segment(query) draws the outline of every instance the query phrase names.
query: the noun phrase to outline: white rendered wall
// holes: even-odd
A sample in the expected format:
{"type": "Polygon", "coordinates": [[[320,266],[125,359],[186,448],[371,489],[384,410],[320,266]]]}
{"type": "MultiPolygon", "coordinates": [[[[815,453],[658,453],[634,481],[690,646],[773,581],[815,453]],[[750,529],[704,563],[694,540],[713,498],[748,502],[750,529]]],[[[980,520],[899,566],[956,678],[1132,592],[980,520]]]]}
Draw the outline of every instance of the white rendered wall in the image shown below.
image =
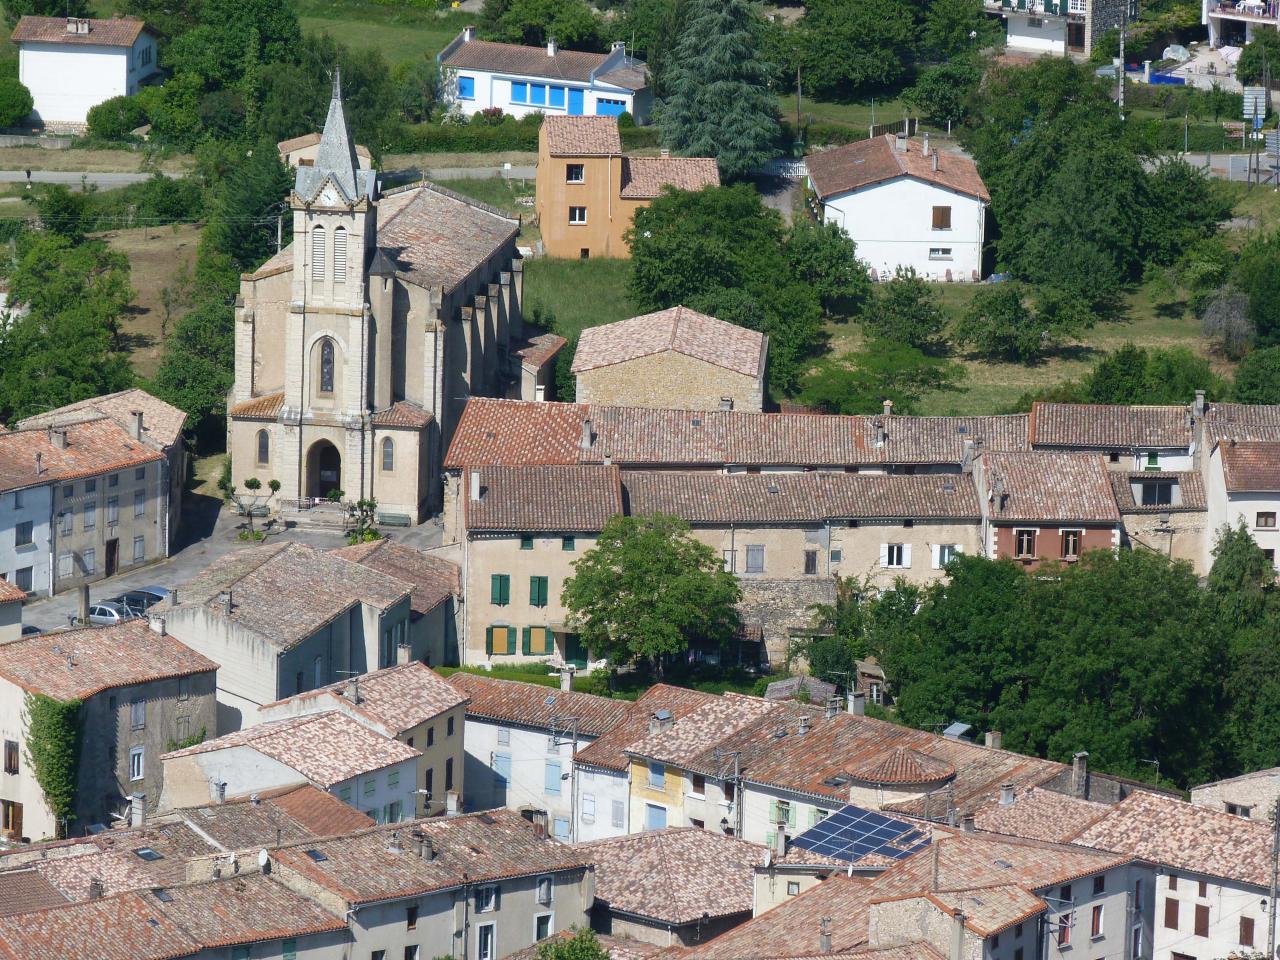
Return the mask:
{"type": "Polygon", "coordinates": [[[20,48],[19,62],[20,80],[31,92],[34,102],[34,115],[45,123],[85,123],[90,108],[112,97],[127,94],[130,51],[122,47],[95,46],[87,45],[71,47],[64,45],[41,43],[23,43],[20,48]]]}
{"type": "MultiPolygon", "coordinates": [[[[510,75],[497,75],[472,69],[447,69],[445,79],[445,100],[466,116],[493,107],[499,107],[505,113],[518,118],[532,113],[541,112],[551,115],[568,115],[569,90],[582,90],[584,95],[582,115],[596,115],[597,101],[603,99],[625,101],[627,111],[635,117],[636,100],[633,91],[605,87],[593,88],[590,84],[578,83],[541,77],[510,75]],[[511,85],[513,81],[566,87],[565,105],[559,107],[511,103],[511,85]],[[474,99],[461,99],[457,97],[457,76],[474,78],[474,99]]],[[[638,123],[648,119],[644,117],[636,117],[638,123]]]]}
{"type": "Polygon", "coordinates": [[[1066,50],[1066,19],[1059,17],[1040,17],[1041,26],[1037,28],[1030,25],[1030,18],[1027,14],[1010,13],[1007,18],[1007,46],[1012,49],[1063,55],[1066,50]]]}
{"type": "Polygon", "coordinates": [[[601,768],[577,766],[577,804],[575,841],[589,841],[625,835],[629,832],[629,780],[626,772],[606,770],[601,768]],[[613,815],[615,802],[621,805],[621,825],[616,824],[613,815]]]}

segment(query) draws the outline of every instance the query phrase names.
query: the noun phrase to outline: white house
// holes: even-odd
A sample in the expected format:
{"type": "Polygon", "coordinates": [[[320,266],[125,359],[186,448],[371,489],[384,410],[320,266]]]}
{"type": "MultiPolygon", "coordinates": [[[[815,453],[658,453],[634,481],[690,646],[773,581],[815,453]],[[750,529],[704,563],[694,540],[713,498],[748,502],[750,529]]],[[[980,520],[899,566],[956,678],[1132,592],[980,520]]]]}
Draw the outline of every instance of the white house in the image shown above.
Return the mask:
{"type": "Polygon", "coordinates": [[[931,148],[927,135],[921,142],[889,134],[810,155],[806,160],[814,213],[824,222],[837,223],[857,243],[857,256],[868,264],[874,277],[887,278],[898,268],[912,267],[920,276],[939,281],[977,281],[981,278],[986,209],[991,199],[972,159],[931,148]]]}
{"type": "Polygon", "coordinates": [[[22,485],[0,492],[0,576],[14,586],[28,593],[49,593],[51,586],[50,576],[52,497],[53,486],[48,483],[34,486],[25,485],[35,478],[20,478],[22,485]]]}
{"type": "Polygon", "coordinates": [[[1209,455],[1205,479],[1209,535],[1204,544],[1206,566],[1211,563],[1218,532],[1225,526],[1234,527],[1243,523],[1274,566],[1280,545],[1280,528],[1276,525],[1280,512],[1280,442],[1238,441],[1224,438],[1215,443],[1209,455]]]}
{"type": "Polygon", "coordinates": [[[95,19],[31,16],[21,17],[10,38],[19,49],[19,78],[34,98],[33,118],[47,126],[74,129],[84,127],[89,109],[112,97],[136,94],[142,82],[156,72],[156,35],[143,21],[132,18],[95,19]]]}
{"type": "Polygon", "coordinates": [[[467,115],[495,107],[517,118],[537,111],[551,114],[616,116],[627,112],[640,124],[648,123],[652,104],[646,64],[626,54],[625,44],[617,41],[608,55],[560,49],[553,38],[543,48],[476,40],[474,27],[467,27],[436,57],[441,70],[441,98],[452,110],[467,115]]]}

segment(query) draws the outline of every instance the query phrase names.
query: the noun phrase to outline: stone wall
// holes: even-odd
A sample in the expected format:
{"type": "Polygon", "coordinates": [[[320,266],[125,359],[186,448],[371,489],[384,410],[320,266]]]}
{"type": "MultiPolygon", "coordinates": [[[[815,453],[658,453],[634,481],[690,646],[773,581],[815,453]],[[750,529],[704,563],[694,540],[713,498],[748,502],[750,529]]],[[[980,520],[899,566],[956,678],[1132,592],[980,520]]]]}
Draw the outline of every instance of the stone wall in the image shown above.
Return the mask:
{"type": "Polygon", "coordinates": [[[740,579],[743,597],[738,608],[744,624],[758,624],[762,627],[767,657],[771,664],[785,661],[791,633],[805,630],[812,624],[813,616],[809,608],[816,604],[830,604],[835,602],[835,580],[827,577],[810,577],[802,579],[740,579]]]}
{"type": "Polygon", "coordinates": [[[763,385],[760,376],[748,376],[678,353],[668,351],[584,371],[576,376],[576,402],[694,410],[716,410],[721,408],[721,400],[726,397],[732,401],[734,410],[758,412],[762,409],[763,385]]]}

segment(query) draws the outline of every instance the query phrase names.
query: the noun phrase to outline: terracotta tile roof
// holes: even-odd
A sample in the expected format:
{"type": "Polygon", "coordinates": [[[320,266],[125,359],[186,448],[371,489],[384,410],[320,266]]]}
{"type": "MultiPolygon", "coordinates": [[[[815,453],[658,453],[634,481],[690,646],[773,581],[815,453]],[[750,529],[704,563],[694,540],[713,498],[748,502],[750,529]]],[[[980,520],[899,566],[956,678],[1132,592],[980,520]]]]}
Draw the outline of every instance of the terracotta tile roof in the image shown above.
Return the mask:
{"type": "Polygon", "coordinates": [[[620,197],[632,199],[651,199],[661,196],[665,188],[693,191],[720,185],[719,170],[714,158],[668,157],[624,157],[622,165],[622,180],[620,197]]]}
{"type": "Polygon", "coordinates": [[[229,620],[282,649],[289,649],[360,602],[384,611],[412,593],[412,585],[374,569],[300,543],[279,543],[235,551],[218,559],[180,589],[176,606],[164,600],[154,611],[200,607],[209,614],[229,620]],[[217,599],[222,592],[231,592],[231,613],[224,613],[217,599]]]}
{"type": "Polygon", "coordinates": [[[372,819],[331,794],[308,785],[288,789],[270,802],[315,836],[331,836],[353,832],[373,825],[372,819]]]}
{"type": "Polygon", "coordinates": [[[24,15],[18,22],[10,38],[13,43],[43,43],[94,46],[110,46],[131,47],[144,30],[150,30],[143,21],[135,18],[87,19],[90,30],[86,33],[69,33],[67,29],[68,18],[24,15]]]}
{"type": "Polygon", "coordinates": [[[231,418],[273,420],[277,418],[284,402],[285,393],[282,391],[251,398],[241,403],[229,407],[227,413],[231,418]]]}
{"type": "Polygon", "coordinates": [[[965,927],[983,938],[992,936],[1040,914],[1047,909],[1047,903],[1040,897],[1017,885],[1004,884],[961,890],[939,891],[927,894],[925,898],[950,915],[958,911],[965,913],[965,927]]]}
{"type": "Polygon", "coordinates": [[[543,119],[540,129],[540,135],[544,140],[550,156],[616,156],[622,154],[622,146],[616,117],[592,116],[571,116],[549,115],[543,119]]]}
{"type": "Polygon", "coordinates": [[[641,758],[679,766],[686,769],[699,770],[701,761],[735,733],[753,725],[763,717],[766,722],[773,718],[767,716],[776,710],[786,711],[779,702],[735,694],[727,694],[675,720],[668,729],[649,734],[626,748],[625,753],[641,758]]]}
{"type": "Polygon", "coordinates": [[[1014,791],[1014,803],[1002,804],[998,796],[987,797],[972,808],[976,829],[992,833],[1056,842],[1068,842],[1084,829],[1110,811],[1110,805],[1077,798],[1048,789],[1033,787],[1024,791],[1014,791]]]}
{"type": "MultiPolygon", "coordinates": [[[[580,82],[590,82],[609,57],[604,54],[558,49],[552,57],[545,46],[528,46],[476,40],[459,44],[441,59],[440,66],[580,82]]],[[[644,67],[643,63],[628,58],[628,66],[644,67]]],[[[633,89],[643,89],[642,85],[633,89]]]]}
{"type": "Polygon", "coordinates": [[[535,684],[493,679],[466,672],[456,672],[446,679],[471,699],[467,709],[468,719],[473,717],[519,726],[550,729],[552,719],[572,716],[578,718],[578,731],[580,735],[594,738],[602,735],[623,719],[629,705],[625,702],[591,694],[560,690],[535,684]]]}
{"type": "Polygon", "coordinates": [[[180,441],[187,414],[138,387],[77,402],[27,418],[19,422],[18,429],[32,429],[77,422],[82,420],[108,416],[127,432],[131,429],[134,411],[143,412],[143,439],[160,449],[171,447],[180,441]]]}
{"type": "Polygon", "coordinates": [[[764,860],[765,847],[696,827],[659,830],[579,844],[576,848],[595,860],[596,899],[605,903],[610,911],[636,915],[675,925],[691,924],[706,916],[713,919],[752,911],[754,898],[754,868],[764,860]]]}
{"type": "Polygon", "coordinates": [[[466,528],[471,530],[599,532],[610,517],[624,512],[619,471],[616,466],[534,466],[510,467],[492,466],[470,471],[463,491],[466,528]],[[470,499],[470,475],[480,475],[482,500],[470,499]]]}
{"type": "Polygon", "coordinates": [[[883,475],[821,473],[763,474],[697,472],[629,471],[623,475],[623,486],[631,514],[671,513],[692,524],[717,524],[751,522],[819,522],[836,518],[978,519],[981,512],[976,490],[970,476],[929,474],[883,475]]]}
{"type": "Polygon", "coordinates": [[[455,687],[421,662],[412,662],[379,670],[356,677],[359,701],[353,704],[348,695],[348,681],[343,681],[302,693],[264,706],[261,710],[274,710],[279,717],[279,707],[292,706],[313,711],[339,709],[362,717],[382,728],[386,736],[398,736],[468,701],[455,687]]]}
{"type": "Polygon", "coordinates": [[[990,510],[990,520],[997,524],[1021,522],[1055,522],[1059,521],[1113,523],[1119,522],[1119,512],[1106,464],[1101,455],[1036,452],[1032,453],[984,453],[981,458],[986,474],[986,488],[992,490],[998,478],[1004,482],[1004,496],[993,501],[990,510]]]}
{"type": "Polygon", "coordinates": [[[150,894],[125,893],[119,895],[36,912],[0,918],[0,956],[14,960],[170,960],[198,953],[201,945],[160,909],[161,904],[150,894]]]}
{"type": "Polygon", "coordinates": [[[353,807],[334,796],[308,783],[259,792],[256,804],[250,797],[233,798],[221,803],[181,809],[174,813],[183,822],[194,826],[228,850],[242,850],[349,832],[372,826],[374,821],[353,807]]]}
{"type": "Polygon", "coordinates": [[[165,901],[150,892],[139,895],[153,900],[156,907],[207,950],[241,944],[290,938],[346,929],[345,919],[327,911],[316,901],[293,891],[270,877],[260,874],[248,874],[200,883],[177,885],[164,889],[165,901]]]}
{"type": "Polygon", "coordinates": [[[46,429],[20,430],[0,434],[0,491],[66,481],[132,468],[163,459],[163,454],[146,443],[134,440],[112,418],[101,418],[67,424],[67,446],[59,449],[46,429]],[[40,456],[40,473],[36,469],[36,455],[40,456]]]}
{"type": "Polygon", "coordinates": [[[1218,449],[1220,454],[1226,490],[1230,492],[1280,492],[1280,442],[1230,441],[1219,445],[1218,449]]]}
{"type": "Polygon", "coordinates": [[[180,750],[165,753],[161,758],[167,760],[241,747],[248,747],[291,768],[313,783],[327,788],[356,776],[421,756],[420,752],[396,740],[380,735],[359,722],[337,711],[314,714],[266,722],[180,750]]]}
{"type": "Polygon", "coordinates": [[[1155,406],[1136,406],[1037,402],[1033,404],[1030,416],[1029,439],[1034,448],[1043,446],[1108,449],[1168,448],[1189,449],[1194,441],[1194,431],[1187,407],[1179,405],[1155,406]]]}
{"type": "Polygon", "coordinates": [[[23,601],[28,597],[27,593],[14,585],[6,581],[0,580],[0,604],[23,601]]]}
{"type": "Polygon", "coordinates": [[[411,586],[412,590],[410,601],[415,618],[424,616],[452,597],[460,594],[460,570],[457,564],[440,557],[427,554],[385,537],[380,540],[333,550],[334,555],[388,575],[411,586]]]}
{"type": "Polygon", "coordinates": [[[763,376],[765,338],[763,334],[681,306],[676,307],[608,324],[586,328],[580,335],[571,370],[574,374],[647,356],[669,352],[682,354],[749,377],[763,376]]]}
{"type": "Polygon", "coordinates": [[[1134,792],[1073,838],[1076,844],[1120,853],[1186,871],[1266,887],[1270,882],[1271,846],[1270,825],[1264,821],[1256,821],[1171,798],[1143,792],[1134,792]]]}
{"type": "Polygon", "coordinates": [[[513,345],[513,353],[520,357],[523,365],[535,369],[539,369],[551,361],[568,342],[565,338],[553,333],[543,333],[523,341],[523,345],[513,345]]]}
{"type": "Polygon", "coordinates": [[[666,709],[676,720],[718,699],[716,695],[690,689],[662,684],[655,684],[627,707],[624,716],[597,740],[575,754],[575,763],[624,772],[629,765],[625,752],[631,745],[648,736],[650,719],[657,711],[666,709]]]}
{"type": "Polygon", "coordinates": [[[1151,513],[1203,511],[1208,507],[1202,474],[1196,471],[1178,472],[1134,471],[1122,472],[1110,471],[1110,479],[1117,504],[1121,513],[1151,513]],[[1181,495],[1181,503],[1176,505],[1143,505],[1134,498],[1132,484],[1145,481],[1170,481],[1176,483],[1181,495]]]}
{"type": "Polygon", "coordinates": [[[0,918],[40,910],[65,904],[70,902],[38,871],[30,866],[0,873],[0,918]]]}
{"type": "Polygon", "coordinates": [[[947,780],[954,776],[956,771],[950,765],[911,748],[897,747],[879,762],[863,767],[855,767],[850,770],[858,779],[877,784],[928,784],[947,780]]]}
{"type": "Polygon", "coordinates": [[[1280,405],[1250,405],[1226,403],[1214,403],[1207,408],[1203,421],[1210,450],[1213,441],[1230,438],[1240,440],[1275,442],[1280,441],[1280,405]]]}
{"type": "Polygon", "coordinates": [[[592,859],[583,852],[539,833],[517,811],[497,809],[482,813],[403,822],[320,841],[310,841],[276,850],[272,856],[278,863],[339,896],[352,905],[418,894],[471,882],[484,882],[588,867],[592,859]],[[431,839],[434,857],[419,856],[417,847],[419,838],[431,839]],[[328,858],[318,862],[308,854],[313,849],[328,858]],[[402,850],[396,851],[394,840],[399,840],[402,850]]]}
{"type": "Polygon", "coordinates": [[[146,620],[137,619],[114,625],[32,635],[0,646],[0,676],[29,692],[40,693],[58,700],[84,699],[107,689],[218,670],[218,665],[187,647],[172,635],[162,635],[150,629],[146,620]]]}
{"type": "Polygon", "coordinates": [[[467,280],[477,269],[512,241],[519,230],[519,221],[444,188],[426,182],[403,192],[386,196],[378,201],[378,252],[395,266],[404,281],[429,289],[442,288],[447,294],[467,280]]]}
{"type": "Polygon", "coordinates": [[[887,134],[880,137],[859,141],[806,156],[806,162],[809,179],[818,195],[822,200],[902,176],[907,176],[989,202],[990,196],[972,160],[960,154],[933,150],[939,168],[933,170],[933,156],[925,156],[920,142],[908,139],[906,152],[895,149],[895,135],[887,134]]]}
{"type": "MultiPolygon", "coordinates": [[[[643,960],[657,953],[668,949],[655,944],[626,937],[608,935],[596,933],[596,940],[611,960],[643,960]]],[[[544,944],[555,941],[564,941],[574,938],[575,930],[564,930],[554,936],[508,955],[504,960],[538,960],[538,954],[544,944]]]]}
{"type": "Polygon", "coordinates": [[[970,439],[988,451],[1027,451],[1027,417],[1023,415],[983,417],[836,416],[832,415],[755,413],[743,411],[696,411],[472,398],[467,401],[444,462],[447,469],[489,465],[599,463],[608,455],[616,463],[632,465],[789,465],[846,467],[862,464],[960,464],[966,441],[970,439]],[[591,444],[584,447],[585,422],[590,421],[591,444]]]}
{"type": "MultiPolygon", "coordinates": [[[[887,947],[871,948],[862,948],[841,954],[841,960],[944,960],[943,955],[937,952],[931,945],[924,941],[911,941],[906,943],[887,947]]],[[[820,954],[804,958],[791,958],[791,960],[830,960],[831,954],[820,954]]]]}
{"type": "Polygon", "coordinates": [[[294,259],[294,252],[292,243],[290,242],[253,271],[241,274],[241,279],[250,280],[258,280],[288,272],[292,270],[294,259]]]}
{"type": "Polygon", "coordinates": [[[371,416],[371,421],[375,426],[386,427],[399,427],[423,430],[435,420],[433,414],[414,402],[401,400],[385,409],[376,412],[371,416]]]}

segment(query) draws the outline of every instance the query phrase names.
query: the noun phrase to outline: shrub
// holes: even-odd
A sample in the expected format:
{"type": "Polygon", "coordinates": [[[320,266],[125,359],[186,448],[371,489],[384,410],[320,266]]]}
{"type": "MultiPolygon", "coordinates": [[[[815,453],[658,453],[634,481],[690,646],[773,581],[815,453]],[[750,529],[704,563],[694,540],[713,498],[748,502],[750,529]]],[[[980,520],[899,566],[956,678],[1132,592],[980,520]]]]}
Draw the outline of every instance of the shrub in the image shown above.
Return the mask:
{"type": "Polygon", "coordinates": [[[137,98],[122,95],[110,98],[91,108],[87,116],[89,136],[106,140],[122,140],[128,137],[131,131],[146,123],[147,119],[143,106],[137,98]]]}
{"type": "Polygon", "coordinates": [[[34,102],[29,90],[15,77],[0,77],[0,127],[11,127],[17,125],[30,116],[33,110],[34,102]]]}

